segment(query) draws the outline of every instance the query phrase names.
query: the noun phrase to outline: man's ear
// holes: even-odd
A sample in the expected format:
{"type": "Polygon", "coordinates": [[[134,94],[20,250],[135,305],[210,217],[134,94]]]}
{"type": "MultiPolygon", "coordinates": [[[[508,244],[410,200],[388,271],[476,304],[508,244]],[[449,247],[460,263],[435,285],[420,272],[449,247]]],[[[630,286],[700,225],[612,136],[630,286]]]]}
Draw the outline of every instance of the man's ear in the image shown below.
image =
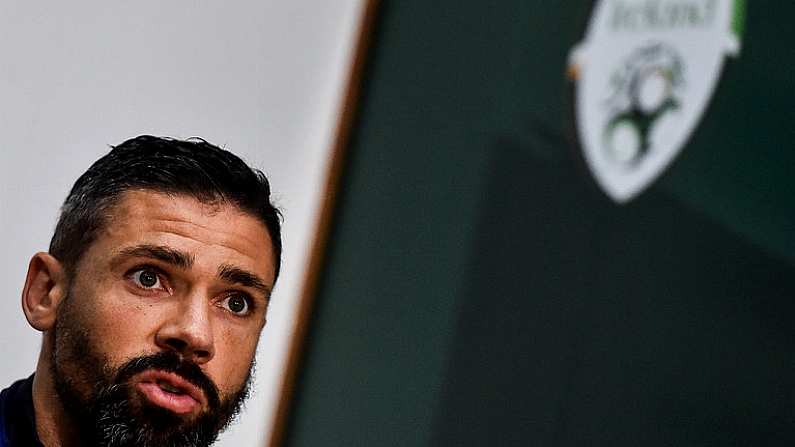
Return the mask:
{"type": "Polygon", "coordinates": [[[31,258],[22,295],[22,307],[29,324],[34,328],[42,332],[50,330],[54,326],[57,308],[61,301],[66,296],[68,289],[67,280],[63,266],[56,258],[47,253],[39,252],[31,258]]]}

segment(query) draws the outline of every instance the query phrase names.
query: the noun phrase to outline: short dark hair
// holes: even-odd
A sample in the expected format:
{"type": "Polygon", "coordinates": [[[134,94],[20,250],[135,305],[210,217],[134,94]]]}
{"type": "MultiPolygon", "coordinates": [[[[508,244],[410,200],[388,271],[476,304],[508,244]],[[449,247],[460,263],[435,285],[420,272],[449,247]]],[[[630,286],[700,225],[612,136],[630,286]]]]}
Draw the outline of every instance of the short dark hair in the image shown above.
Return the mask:
{"type": "Polygon", "coordinates": [[[117,203],[124,192],[131,190],[149,190],[171,194],[187,195],[205,203],[223,202],[232,204],[260,220],[267,227],[274,250],[276,278],[280,272],[282,247],[281,236],[281,213],[271,202],[269,181],[262,172],[249,166],[237,156],[200,138],[184,140],[146,135],[142,135],[128,140],[112,148],[110,152],[95,162],[75,183],[65,201],[48,251],[63,263],[68,274],[73,274],[80,259],[86,250],[94,241],[108,218],[108,212],[117,203]]]}

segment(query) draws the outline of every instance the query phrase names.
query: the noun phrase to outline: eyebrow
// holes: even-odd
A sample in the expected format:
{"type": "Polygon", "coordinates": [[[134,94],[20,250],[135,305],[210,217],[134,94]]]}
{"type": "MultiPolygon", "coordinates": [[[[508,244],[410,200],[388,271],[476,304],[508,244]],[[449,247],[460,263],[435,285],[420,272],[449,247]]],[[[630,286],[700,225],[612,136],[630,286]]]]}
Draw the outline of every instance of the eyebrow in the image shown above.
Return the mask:
{"type": "Polygon", "coordinates": [[[238,284],[242,286],[255,289],[264,295],[266,299],[270,299],[272,288],[256,275],[248,271],[232,265],[225,264],[220,267],[218,272],[218,276],[225,281],[234,284],[238,284]]]}
{"type": "Polygon", "coordinates": [[[142,244],[126,248],[120,251],[120,256],[139,257],[149,258],[161,261],[165,263],[173,265],[182,269],[190,268],[194,263],[194,257],[187,253],[168,247],[156,245],[142,244]]]}

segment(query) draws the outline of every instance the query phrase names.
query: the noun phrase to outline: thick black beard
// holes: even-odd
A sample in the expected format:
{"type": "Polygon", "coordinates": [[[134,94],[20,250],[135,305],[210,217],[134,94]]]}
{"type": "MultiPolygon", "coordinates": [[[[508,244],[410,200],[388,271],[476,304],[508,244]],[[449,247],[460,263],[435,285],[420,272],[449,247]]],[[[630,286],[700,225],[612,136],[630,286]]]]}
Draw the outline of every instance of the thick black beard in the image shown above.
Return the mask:
{"type": "Polygon", "coordinates": [[[206,447],[214,443],[219,433],[225,429],[239,413],[249,393],[254,362],[240,390],[222,401],[217,388],[195,363],[184,361],[178,353],[171,351],[133,358],[117,369],[111,368],[106,360],[92,351],[88,335],[82,330],[70,327],[66,324],[67,315],[60,315],[53,336],[55,348],[51,356],[51,371],[56,391],[67,414],[78,430],[81,446],[128,447],[206,447]],[[175,373],[201,389],[207,398],[209,410],[193,419],[188,420],[166,409],[150,405],[139,398],[133,399],[135,391],[130,386],[130,379],[137,374],[152,369],[175,373]],[[87,398],[80,395],[75,386],[76,382],[93,383],[93,390],[87,398]],[[77,366],[78,377],[69,377],[61,368],[67,364],[77,366]]]}

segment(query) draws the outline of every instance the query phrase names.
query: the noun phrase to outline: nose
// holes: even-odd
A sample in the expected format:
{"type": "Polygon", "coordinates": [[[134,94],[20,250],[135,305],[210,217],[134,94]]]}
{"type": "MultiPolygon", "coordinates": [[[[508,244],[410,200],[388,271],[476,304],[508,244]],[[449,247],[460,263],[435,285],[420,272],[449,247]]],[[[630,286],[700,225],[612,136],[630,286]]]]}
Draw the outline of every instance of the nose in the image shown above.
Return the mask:
{"type": "Polygon", "coordinates": [[[214,345],[213,334],[210,316],[209,304],[206,298],[197,295],[185,298],[172,312],[159,328],[155,336],[155,342],[160,349],[176,351],[186,360],[192,361],[197,364],[207,363],[214,357],[214,345]]]}

